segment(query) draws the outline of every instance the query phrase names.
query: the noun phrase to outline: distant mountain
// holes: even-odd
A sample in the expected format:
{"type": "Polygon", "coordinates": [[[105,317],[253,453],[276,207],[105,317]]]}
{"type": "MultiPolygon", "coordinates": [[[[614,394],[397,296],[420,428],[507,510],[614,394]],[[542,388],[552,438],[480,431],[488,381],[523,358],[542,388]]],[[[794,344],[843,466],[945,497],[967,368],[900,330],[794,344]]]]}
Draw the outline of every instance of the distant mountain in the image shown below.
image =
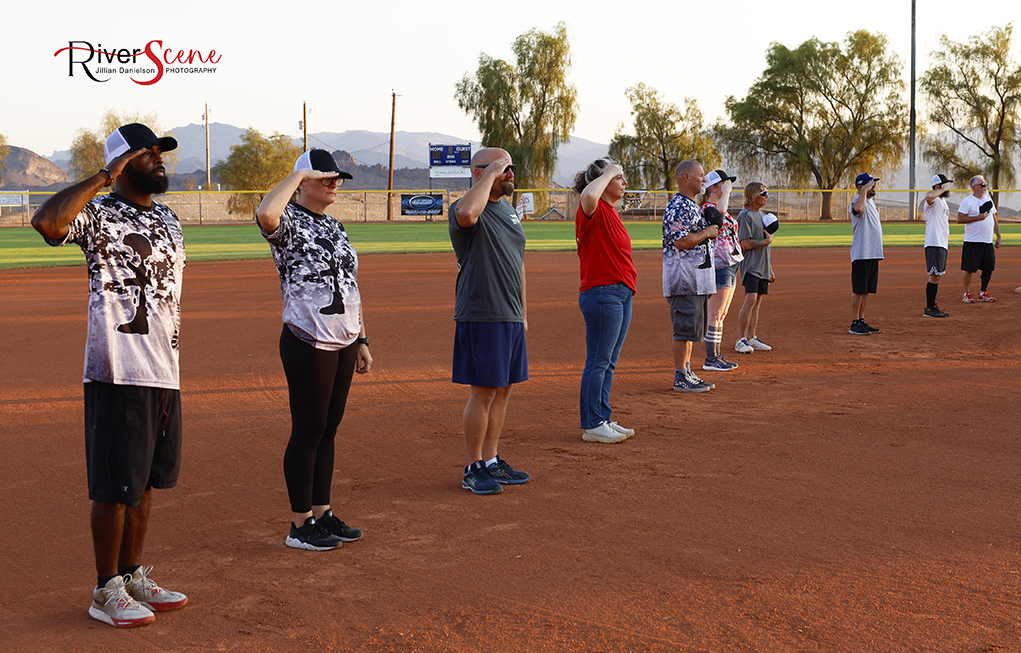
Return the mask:
{"type": "MultiPolygon", "coordinates": [[[[389,159],[389,133],[349,130],[342,132],[318,132],[308,135],[309,146],[335,151],[346,151],[359,165],[387,167],[389,159]]],[[[482,145],[477,141],[435,132],[417,132],[397,131],[394,138],[394,172],[403,168],[428,168],[430,144],[452,145],[457,144],[471,144],[474,152],[482,145]]],[[[170,130],[179,143],[175,175],[184,175],[201,170],[204,184],[206,146],[204,124],[191,124],[170,130]]],[[[608,146],[576,137],[559,149],[559,161],[553,180],[560,185],[569,185],[574,175],[594,159],[606,154],[608,146]]],[[[228,157],[231,146],[238,144],[245,129],[222,123],[210,123],[210,158],[212,165],[228,157]]],[[[70,154],[68,150],[55,152],[46,158],[66,170],[70,154]]],[[[297,145],[302,143],[301,138],[292,138],[297,145]]]]}
{"type": "Polygon", "coordinates": [[[36,191],[57,190],[66,186],[69,182],[68,175],[59,166],[29,150],[9,145],[9,152],[5,160],[6,169],[1,173],[4,183],[0,189],[5,190],[23,190],[36,191]]]}

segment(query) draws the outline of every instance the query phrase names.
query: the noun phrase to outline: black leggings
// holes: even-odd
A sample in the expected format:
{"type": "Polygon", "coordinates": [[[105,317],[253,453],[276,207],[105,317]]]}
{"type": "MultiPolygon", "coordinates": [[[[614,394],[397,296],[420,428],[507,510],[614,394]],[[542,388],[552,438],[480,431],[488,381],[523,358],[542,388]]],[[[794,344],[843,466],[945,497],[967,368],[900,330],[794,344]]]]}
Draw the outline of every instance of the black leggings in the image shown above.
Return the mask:
{"type": "Polygon", "coordinates": [[[310,512],[312,505],[329,505],[334,465],[336,432],[343,416],[356,361],[357,347],[355,343],[338,351],[319,350],[301,341],[284,325],[280,341],[280,353],[288,385],[292,430],[284,455],[284,474],[292,512],[299,513],[310,512]]]}

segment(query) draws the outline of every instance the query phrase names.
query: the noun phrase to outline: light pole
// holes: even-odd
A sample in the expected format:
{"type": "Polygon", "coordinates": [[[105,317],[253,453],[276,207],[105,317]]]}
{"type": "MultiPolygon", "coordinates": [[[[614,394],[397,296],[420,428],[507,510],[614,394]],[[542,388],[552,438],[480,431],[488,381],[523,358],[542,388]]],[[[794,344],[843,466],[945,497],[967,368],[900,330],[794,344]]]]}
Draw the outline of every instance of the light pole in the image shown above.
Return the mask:
{"type": "Polygon", "coordinates": [[[916,185],[915,162],[916,117],[915,98],[916,74],[916,38],[915,34],[916,20],[916,0],[912,0],[911,7],[911,58],[910,75],[911,79],[910,98],[909,151],[909,220],[915,220],[915,210],[916,194],[914,189],[916,185]]]}
{"type": "Polygon", "coordinates": [[[205,160],[206,176],[206,181],[205,190],[207,191],[211,190],[210,157],[210,150],[208,106],[206,102],[205,107],[205,112],[203,117],[205,122],[205,136],[206,156],[205,160]]]}

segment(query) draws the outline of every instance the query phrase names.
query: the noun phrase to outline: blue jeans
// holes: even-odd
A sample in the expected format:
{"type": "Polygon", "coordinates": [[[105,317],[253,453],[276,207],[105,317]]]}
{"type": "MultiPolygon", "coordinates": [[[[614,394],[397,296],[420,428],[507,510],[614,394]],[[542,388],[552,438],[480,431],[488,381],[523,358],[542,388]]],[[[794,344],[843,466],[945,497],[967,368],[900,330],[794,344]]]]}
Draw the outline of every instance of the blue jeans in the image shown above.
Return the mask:
{"type": "Polygon", "coordinates": [[[597,286],[580,293],[578,302],[586,323],[587,356],[581,382],[580,402],[581,428],[585,429],[594,428],[604,421],[610,420],[612,412],[609,403],[614,370],[631,321],[633,291],[621,282],[613,285],[597,286]]]}

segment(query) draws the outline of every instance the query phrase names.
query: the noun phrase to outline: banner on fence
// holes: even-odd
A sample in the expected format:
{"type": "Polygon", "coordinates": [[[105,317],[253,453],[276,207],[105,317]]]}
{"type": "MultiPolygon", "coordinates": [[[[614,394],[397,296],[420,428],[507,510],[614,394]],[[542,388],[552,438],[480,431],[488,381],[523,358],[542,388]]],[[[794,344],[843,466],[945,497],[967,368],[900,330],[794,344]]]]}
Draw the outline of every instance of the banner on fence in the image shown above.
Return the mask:
{"type": "Polygon", "coordinates": [[[401,194],[401,215],[408,216],[424,216],[443,215],[443,194],[421,194],[417,195],[405,194],[401,194]]]}
{"type": "Polygon", "coordinates": [[[531,192],[520,193],[516,208],[519,218],[534,214],[534,197],[531,192]]]}

